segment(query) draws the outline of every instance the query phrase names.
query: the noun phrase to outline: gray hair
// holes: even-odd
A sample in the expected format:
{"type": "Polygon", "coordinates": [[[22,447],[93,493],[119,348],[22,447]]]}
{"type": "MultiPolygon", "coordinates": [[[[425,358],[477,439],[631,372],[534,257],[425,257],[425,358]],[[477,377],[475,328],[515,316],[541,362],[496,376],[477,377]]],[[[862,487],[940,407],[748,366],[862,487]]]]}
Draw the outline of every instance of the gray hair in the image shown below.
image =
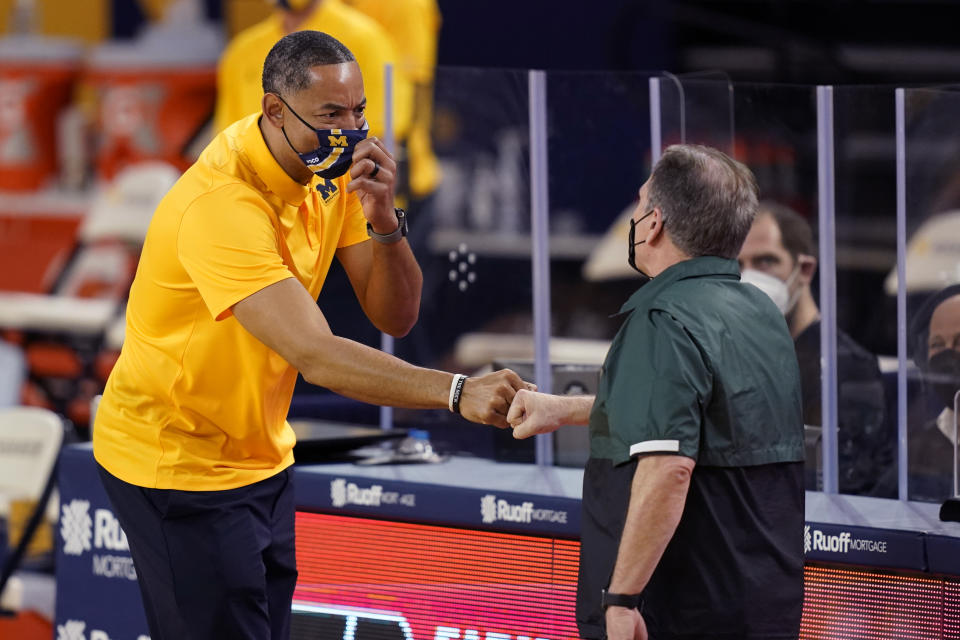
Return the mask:
{"type": "Polygon", "coordinates": [[[753,174],[746,166],[714,148],[697,145],[673,145],[667,148],[653,170],[648,185],[648,209],[661,209],[664,229],[676,247],[691,257],[711,255],[735,260],[750,229],[758,208],[758,188],[753,174]]]}

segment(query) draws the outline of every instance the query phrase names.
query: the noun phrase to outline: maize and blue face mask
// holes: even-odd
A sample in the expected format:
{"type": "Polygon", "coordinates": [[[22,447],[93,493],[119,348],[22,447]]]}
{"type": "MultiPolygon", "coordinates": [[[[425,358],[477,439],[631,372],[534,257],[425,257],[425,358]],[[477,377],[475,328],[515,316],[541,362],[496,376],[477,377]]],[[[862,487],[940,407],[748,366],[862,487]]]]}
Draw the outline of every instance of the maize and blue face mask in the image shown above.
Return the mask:
{"type": "Polygon", "coordinates": [[[318,147],[306,153],[299,152],[292,144],[287,136],[284,128],[280,128],[288,144],[311,171],[318,176],[326,180],[338,178],[348,171],[352,163],[352,157],[356,145],[367,137],[369,126],[365,121],[362,129],[316,129],[297,114],[283,98],[278,96],[291,112],[296,117],[305,125],[316,133],[318,141],[318,147]]]}

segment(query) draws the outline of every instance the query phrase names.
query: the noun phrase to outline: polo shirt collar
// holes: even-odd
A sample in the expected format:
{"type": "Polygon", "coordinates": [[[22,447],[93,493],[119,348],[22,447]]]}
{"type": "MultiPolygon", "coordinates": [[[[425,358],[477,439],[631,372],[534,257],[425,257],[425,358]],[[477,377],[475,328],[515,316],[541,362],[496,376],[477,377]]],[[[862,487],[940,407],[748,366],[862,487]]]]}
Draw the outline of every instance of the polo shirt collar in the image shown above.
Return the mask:
{"type": "Polygon", "coordinates": [[[298,207],[305,201],[318,180],[315,175],[307,185],[299,184],[287,174],[273,156],[266,144],[259,126],[259,117],[251,118],[251,123],[241,134],[243,147],[246,151],[254,170],[270,191],[277,195],[287,203],[293,206],[298,207]]]}
{"type": "Polygon", "coordinates": [[[695,278],[717,276],[728,276],[739,279],[739,266],[736,260],[723,258],[715,256],[703,256],[682,261],[672,265],[643,285],[623,304],[619,313],[625,313],[632,310],[653,299],[658,293],[671,284],[680,280],[695,278]]]}

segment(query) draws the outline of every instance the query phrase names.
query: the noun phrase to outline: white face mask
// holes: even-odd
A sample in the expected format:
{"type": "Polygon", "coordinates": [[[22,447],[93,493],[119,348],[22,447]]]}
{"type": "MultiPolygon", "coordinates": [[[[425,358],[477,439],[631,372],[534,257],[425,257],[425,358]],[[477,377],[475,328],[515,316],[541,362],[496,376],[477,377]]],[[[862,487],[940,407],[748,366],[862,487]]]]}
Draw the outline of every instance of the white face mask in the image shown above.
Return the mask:
{"type": "Polygon", "coordinates": [[[741,281],[755,286],[765,293],[774,303],[783,315],[787,315],[795,305],[799,295],[799,290],[791,296],[789,287],[799,274],[799,265],[797,265],[788,278],[787,282],[783,282],[779,278],[759,270],[747,269],[741,273],[741,281]]]}

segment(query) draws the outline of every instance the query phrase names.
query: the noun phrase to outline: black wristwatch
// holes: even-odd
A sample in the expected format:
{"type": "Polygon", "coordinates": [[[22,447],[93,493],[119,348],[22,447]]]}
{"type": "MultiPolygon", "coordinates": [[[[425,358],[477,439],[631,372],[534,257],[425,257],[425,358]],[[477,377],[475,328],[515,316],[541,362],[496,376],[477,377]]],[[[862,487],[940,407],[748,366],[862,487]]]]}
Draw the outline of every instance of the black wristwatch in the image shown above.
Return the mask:
{"type": "Polygon", "coordinates": [[[605,589],[601,589],[601,607],[604,611],[608,606],[619,606],[642,611],[643,599],[640,594],[634,594],[630,595],[613,593],[609,592],[605,589]]]}
{"type": "Polygon", "coordinates": [[[388,244],[399,242],[402,238],[407,236],[408,229],[406,212],[402,208],[396,207],[395,212],[398,222],[398,226],[396,230],[388,234],[380,234],[374,231],[369,221],[366,226],[369,237],[381,243],[388,244]]]}

